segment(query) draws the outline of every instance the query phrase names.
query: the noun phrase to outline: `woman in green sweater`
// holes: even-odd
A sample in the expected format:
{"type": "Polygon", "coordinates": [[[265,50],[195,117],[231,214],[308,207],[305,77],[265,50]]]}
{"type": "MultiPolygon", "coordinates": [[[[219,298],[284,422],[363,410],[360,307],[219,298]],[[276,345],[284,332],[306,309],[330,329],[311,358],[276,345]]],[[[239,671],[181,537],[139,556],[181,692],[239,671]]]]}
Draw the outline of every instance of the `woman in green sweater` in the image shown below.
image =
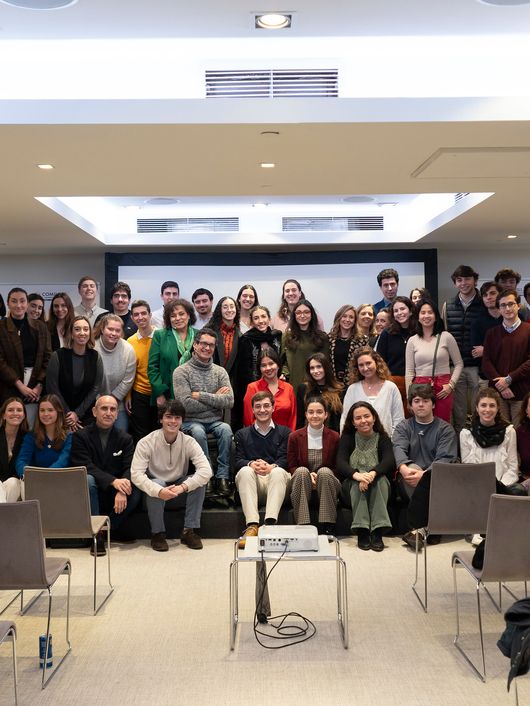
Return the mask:
{"type": "Polygon", "coordinates": [[[295,390],[304,382],[306,370],[306,363],[309,357],[317,352],[321,352],[329,359],[329,341],[326,333],[319,329],[317,315],[313,306],[307,299],[300,299],[292,311],[289,327],[282,337],[282,354],[284,362],[283,373],[295,390]]]}

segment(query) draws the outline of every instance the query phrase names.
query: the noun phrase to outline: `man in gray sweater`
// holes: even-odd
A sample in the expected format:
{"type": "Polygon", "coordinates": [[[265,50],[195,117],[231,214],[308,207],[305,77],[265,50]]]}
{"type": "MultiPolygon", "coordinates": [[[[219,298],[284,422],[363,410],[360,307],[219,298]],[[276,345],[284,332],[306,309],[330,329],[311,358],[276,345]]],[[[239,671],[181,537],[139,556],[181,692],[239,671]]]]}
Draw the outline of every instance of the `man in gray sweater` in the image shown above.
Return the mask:
{"type": "Polygon", "coordinates": [[[186,420],[182,425],[182,431],[192,434],[209,460],[207,436],[210,432],[216,439],[218,447],[218,453],[216,477],[218,492],[223,495],[229,495],[231,491],[230,479],[230,454],[233,435],[230,425],[222,421],[225,410],[233,407],[234,397],[228,374],[224,368],[211,362],[217,341],[215,332],[208,328],[204,328],[196,334],[193,346],[192,358],[185,364],[176,368],[173,374],[173,387],[175,398],[183,404],[186,411],[186,420]]]}
{"type": "Polygon", "coordinates": [[[151,433],[139,440],[131,463],[131,479],[134,485],[147,494],[146,502],[151,530],[151,546],[156,551],[168,551],[164,520],[165,501],[180,497],[186,507],[183,533],[180,538],[182,543],[193,549],[202,549],[202,540],[195,530],[200,527],[200,520],[205,494],[205,487],[212,475],[210,464],[196,441],[180,431],[185,415],[185,410],[181,402],[174,400],[169,400],[157,409],[162,428],[151,433]],[[195,472],[189,476],[189,462],[194,464],[195,472]]]}

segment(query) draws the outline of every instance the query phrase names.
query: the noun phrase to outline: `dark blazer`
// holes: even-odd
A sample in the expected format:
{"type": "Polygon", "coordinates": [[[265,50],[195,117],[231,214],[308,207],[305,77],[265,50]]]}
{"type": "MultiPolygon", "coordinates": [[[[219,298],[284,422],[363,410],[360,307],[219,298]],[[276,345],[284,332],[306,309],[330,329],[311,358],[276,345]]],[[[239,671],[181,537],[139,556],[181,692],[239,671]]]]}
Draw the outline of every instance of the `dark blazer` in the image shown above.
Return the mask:
{"type": "MultiPolygon", "coordinates": [[[[344,480],[350,480],[354,471],[350,464],[350,458],[351,454],[355,448],[355,432],[351,433],[343,433],[340,439],[337,456],[337,461],[336,468],[338,476],[344,480]]],[[[392,443],[389,437],[385,434],[380,434],[378,445],[378,457],[379,461],[373,470],[375,470],[377,475],[385,475],[391,479],[396,467],[392,443]]]]}
{"type": "Polygon", "coordinates": [[[116,478],[126,478],[130,480],[130,468],[134,452],[134,446],[132,438],[129,434],[115,427],[111,430],[105,452],[102,447],[97,427],[95,423],[74,433],[71,451],[71,466],[85,466],[88,474],[93,475],[100,490],[106,491],[116,478]]]}
{"type": "Polygon", "coordinates": [[[7,441],[5,433],[5,427],[1,426],[0,429],[0,481],[4,481],[11,477],[17,477],[16,469],[15,465],[17,456],[21,446],[25,433],[19,427],[16,438],[11,459],[8,459],[8,454],[7,441]]]}
{"type": "Polygon", "coordinates": [[[212,329],[215,331],[217,340],[216,347],[214,351],[213,360],[214,363],[224,368],[228,372],[231,382],[235,374],[235,370],[234,366],[237,357],[240,334],[239,328],[236,328],[234,332],[233,343],[231,351],[228,360],[225,361],[224,356],[224,341],[222,332],[217,329],[212,329]]]}
{"type": "MultiPolygon", "coordinates": [[[[308,439],[307,426],[293,432],[290,436],[288,442],[288,466],[287,470],[292,474],[299,467],[307,467],[308,463],[308,439]]],[[[324,427],[323,432],[322,467],[327,467],[335,472],[336,460],[340,437],[338,433],[331,429],[324,427]]]]}
{"type": "MultiPolygon", "coordinates": [[[[12,396],[20,397],[20,394],[14,383],[24,379],[24,367],[22,343],[18,331],[11,318],[8,317],[0,321],[0,402],[12,396]]],[[[49,332],[45,323],[39,320],[28,319],[30,330],[36,342],[36,355],[32,374],[28,385],[31,389],[41,382],[44,386],[48,361],[51,354],[51,348],[49,332]]]]}

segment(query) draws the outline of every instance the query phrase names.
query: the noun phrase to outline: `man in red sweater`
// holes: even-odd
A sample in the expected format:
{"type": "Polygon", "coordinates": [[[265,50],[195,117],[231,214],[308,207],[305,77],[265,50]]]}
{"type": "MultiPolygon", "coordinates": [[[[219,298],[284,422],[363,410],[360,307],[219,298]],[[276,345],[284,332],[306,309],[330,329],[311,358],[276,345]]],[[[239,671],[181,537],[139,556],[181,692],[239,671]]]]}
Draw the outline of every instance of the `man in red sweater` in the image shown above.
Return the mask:
{"type": "Polygon", "coordinates": [[[503,318],[501,324],[492,328],[486,333],[483,356],[482,371],[489,381],[490,386],[495,387],[501,395],[502,399],[501,411],[508,420],[516,422],[520,413],[523,398],[530,389],[530,325],[519,318],[519,297],[515,290],[508,289],[499,294],[497,298],[497,305],[503,318]]]}

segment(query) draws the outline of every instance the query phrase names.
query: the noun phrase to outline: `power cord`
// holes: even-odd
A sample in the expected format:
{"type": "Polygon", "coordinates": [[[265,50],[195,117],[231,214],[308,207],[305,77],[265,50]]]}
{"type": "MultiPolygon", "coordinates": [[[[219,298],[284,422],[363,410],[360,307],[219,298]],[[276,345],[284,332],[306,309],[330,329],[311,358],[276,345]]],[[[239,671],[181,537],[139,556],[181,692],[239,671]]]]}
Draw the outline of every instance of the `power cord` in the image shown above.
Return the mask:
{"type": "MultiPolygon", "coordinates": [[[[287,551],[289,540],[286,540],[285,548],[279,558],[275,561],[270,570],[266,574],[258,601],[255,608],[253,626],[254,634],[257,641],[261,646],[267,649],[280,649],[304,642],[313,637],[317,632],[316,627],[312,621],[297,612],[290,612],[286,614],[275,616],[271,616],[268,620],[259,613],[271,573],[282,559],[287,551]],[[264,643],[260,638],[260,636],[279,641],[291,640],[282,644],[275,644],[269,645],[264,643]],[[302,625],[292,624],[286,624],[286,621],[289,617],[298,618],[302,621],[302,625]],[[265,632],[257,626],[266,622],[275,632],[265,632]],[[274,620],[281,620],[278,624],[271,623],[274,620]]],[[[264,557],[264,551],[261,549],[261,561],[265,571],[266,563],[264,557]]]]}

